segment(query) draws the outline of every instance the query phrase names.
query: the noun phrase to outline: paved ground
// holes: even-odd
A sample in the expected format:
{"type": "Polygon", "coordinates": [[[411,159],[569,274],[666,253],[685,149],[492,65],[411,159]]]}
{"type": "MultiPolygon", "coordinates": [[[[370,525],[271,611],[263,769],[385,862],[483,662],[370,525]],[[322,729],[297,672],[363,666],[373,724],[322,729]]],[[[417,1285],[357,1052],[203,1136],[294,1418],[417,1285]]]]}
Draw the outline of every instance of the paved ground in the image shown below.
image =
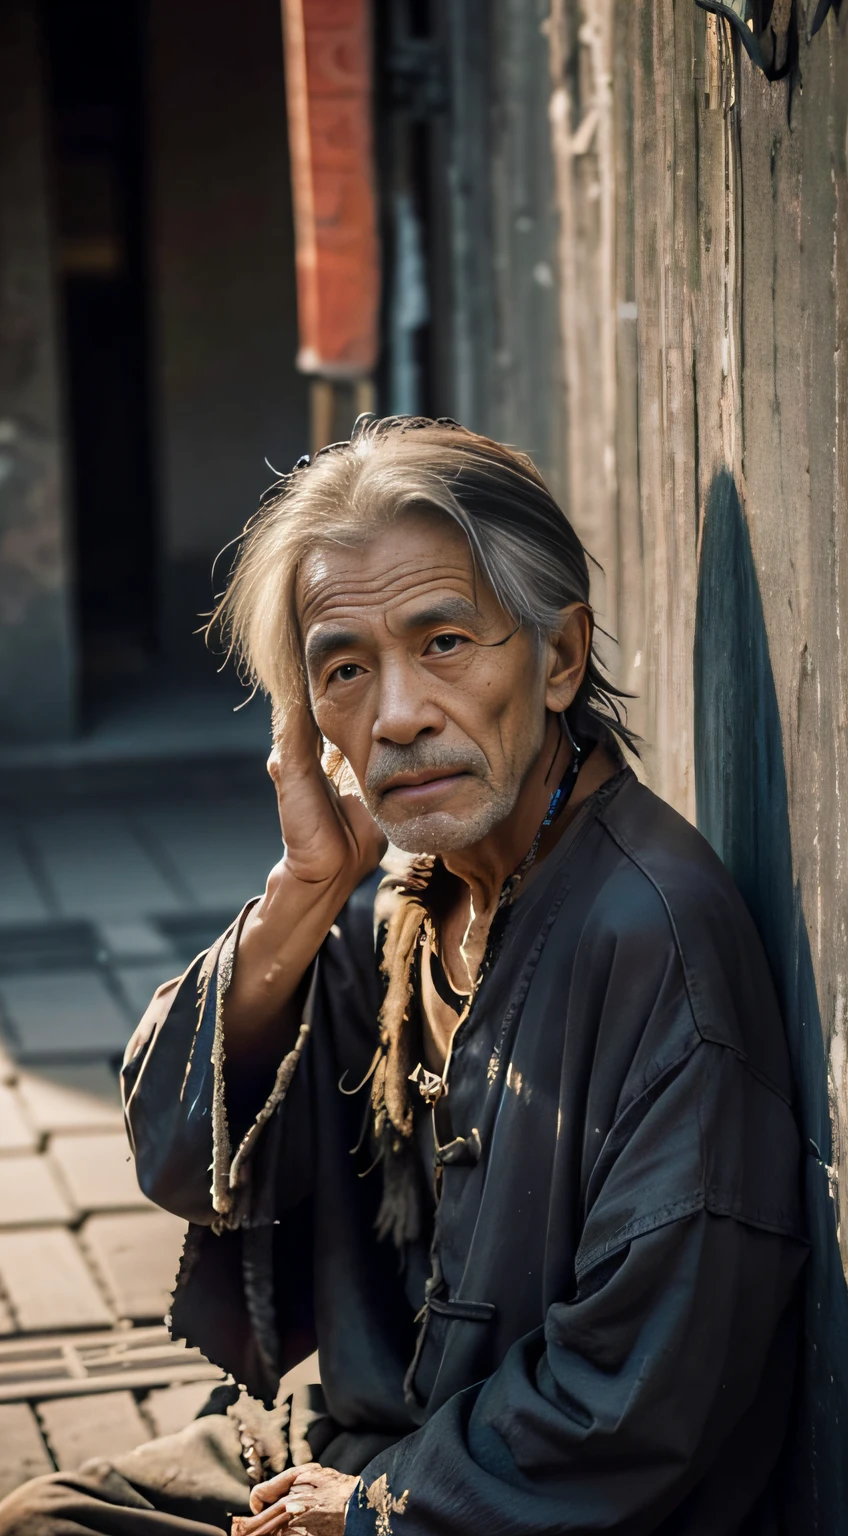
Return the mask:
{"type": "Polygon", "coordinates": [[[0,774],[0,1430],[0,1493],[42,1469],[73,1466],[90,1454],[116,1452],[188,1422],[218,1377],[202,1358],[170,1343],[163,1324],[183,1239],[182,1223],[146,1202],[136,1184],[119,1110],[117,1068],[127,1039],[156,984],[177,973],[216,935],[249,895],[259,890],[280,849],[275,807],[260,756],[207,763],[131,764],[121,765],[19,766],[0,774]]]}

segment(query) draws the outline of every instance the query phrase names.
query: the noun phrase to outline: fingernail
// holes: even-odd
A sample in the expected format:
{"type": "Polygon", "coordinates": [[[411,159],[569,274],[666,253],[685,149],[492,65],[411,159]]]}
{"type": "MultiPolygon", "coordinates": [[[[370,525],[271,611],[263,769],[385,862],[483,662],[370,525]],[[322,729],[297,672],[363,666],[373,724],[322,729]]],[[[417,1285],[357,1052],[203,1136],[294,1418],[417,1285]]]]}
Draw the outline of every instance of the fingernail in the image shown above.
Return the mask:
{"type": "Polygon", "coordinates": [[[296,1501],[286,1500],[286,1512],[294,1515],[304,1513],[306,1510],[306,1505],[296,1501]]]}

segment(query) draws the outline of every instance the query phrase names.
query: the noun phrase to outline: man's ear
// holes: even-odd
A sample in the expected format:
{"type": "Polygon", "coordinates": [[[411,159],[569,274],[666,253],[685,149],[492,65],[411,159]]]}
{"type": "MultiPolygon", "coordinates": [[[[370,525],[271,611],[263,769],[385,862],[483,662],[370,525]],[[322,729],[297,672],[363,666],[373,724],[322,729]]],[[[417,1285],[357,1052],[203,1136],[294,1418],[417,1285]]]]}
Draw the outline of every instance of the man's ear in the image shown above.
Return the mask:
{"type": "Polygon", "coordinates": [[[572,704],[584,677],[591,650],[593,625],[592,611],[585,603],[574,603],[560,612],[561,623],[559,633],[551,638],[549,645],[550,668],[546,688],[546,708],[553,713],[562,713],[572,704]]]}

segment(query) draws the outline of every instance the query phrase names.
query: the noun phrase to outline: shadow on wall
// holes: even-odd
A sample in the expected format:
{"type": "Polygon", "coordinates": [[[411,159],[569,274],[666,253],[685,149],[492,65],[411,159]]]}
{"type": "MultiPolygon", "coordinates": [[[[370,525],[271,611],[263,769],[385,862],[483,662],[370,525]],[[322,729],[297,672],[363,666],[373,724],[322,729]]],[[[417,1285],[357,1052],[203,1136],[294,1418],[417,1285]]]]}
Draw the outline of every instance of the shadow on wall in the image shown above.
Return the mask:
{"type": "Polygon", "coordinates": [[[715,478],[708,499],[698,586],[694,666],[696,789],[698,824],[735,879],[762,936],[783,1011],[797,1088],[798,1112],[807,1157],[804,1169],[809,1230],[813,1246],[806,1272],[805,1339],[799,1375],[795,1423],[785,1460],[779,1527],[788,1536],[831,1536],[842,1527],[848,1505],[848,1296],[839,1253],[826,1165],[832,1160],[824,1043],[807,931],[798,887],[793,880],[789,812],[781,727],[761,600],[747,526],[733,478],[724,470],[715,478]]]}

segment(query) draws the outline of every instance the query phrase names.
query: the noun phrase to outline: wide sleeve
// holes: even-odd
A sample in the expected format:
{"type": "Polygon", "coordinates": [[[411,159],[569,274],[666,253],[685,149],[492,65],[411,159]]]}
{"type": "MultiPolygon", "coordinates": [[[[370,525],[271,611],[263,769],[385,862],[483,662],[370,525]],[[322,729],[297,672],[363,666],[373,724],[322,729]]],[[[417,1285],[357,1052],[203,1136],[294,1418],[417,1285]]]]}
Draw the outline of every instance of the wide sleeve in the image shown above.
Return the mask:
{"type": "MultiPolygon", "coordinates": [[[[740,1181],[740,1207],[707,1198],[722,1123],[715,1071],[742,1084],[746,1068],[705,1048],[672,1075],[665,1092],[654,1086],[632,1135],[623,1127],[617,1153],[585,1221],[577,1258],[575,1294],[552,1303],[543,1326],[515,1343],[493,1375],[443,1403],[424,1426],[370,1463],[349,1505],[345,1536],[465,1536],[476,1531],[508,1536],[653,1532],[688,1500],[704,1502],[711,1480],[698,1487],[706,1468],[739,1437],[754,1488],[762,1485],[771,1467],[751,1468],[751,1460],[774,1457],[785,1421],[795,1362],[796,1282],[807,1252],[795,1210],[777,1216],[767,1200],[758,1213],[740,1181]],[[646,1192],[658,1188],[654,1169],[677,1150],[685,1160],[674,1183],[682,1197],[662,1210],[646,1192]],[[676,1149],[665,1133],[684,1110],[692,1132],[688,1149],[676,1149]]],[[[699,1507],[690,1529],[721,1530],[723,1513],[699,1507]]],[[[725,1107],[731,1143],[744,1141],[744,1127],[733,1127],[733,1083],[725,1107]]],[[[793,1122],[776,1107],[775,1134],[794,1140],[793,1122]]]]}
{"type": "Polygon", "coordinates": [[[223,1230],[272,1221],[278,1212],[267,1209],[269,1199],[288,1207],[310,1193],[314,1170],[312,1071],[299,1071],[303,1057],[312,1058],[316,1047],[325,1061],[356,1073],[374,1046],[379,989],[373,927],[374,879],[359,888],[338,918],[303,982],[301,1020],[293,1038],[281,1039],[276,1065],[239,1064],[237,1072],[224,1058],[223,1005],[233,973],[239,933],[253,901],[205,955],[200,955],[180,978],[160,986],[126,1050],[122,1075],[125,1115],[140,1187],[153,1202],[194,1224],[223,1230]],[[285,1106],[293,1133],[275,1137],[275,1151],[286,1163],[263,1181],[261,1200],[253,1177],[255,1154],[271,1124],[280,1131],[279,1111],[285,1106]]]}

